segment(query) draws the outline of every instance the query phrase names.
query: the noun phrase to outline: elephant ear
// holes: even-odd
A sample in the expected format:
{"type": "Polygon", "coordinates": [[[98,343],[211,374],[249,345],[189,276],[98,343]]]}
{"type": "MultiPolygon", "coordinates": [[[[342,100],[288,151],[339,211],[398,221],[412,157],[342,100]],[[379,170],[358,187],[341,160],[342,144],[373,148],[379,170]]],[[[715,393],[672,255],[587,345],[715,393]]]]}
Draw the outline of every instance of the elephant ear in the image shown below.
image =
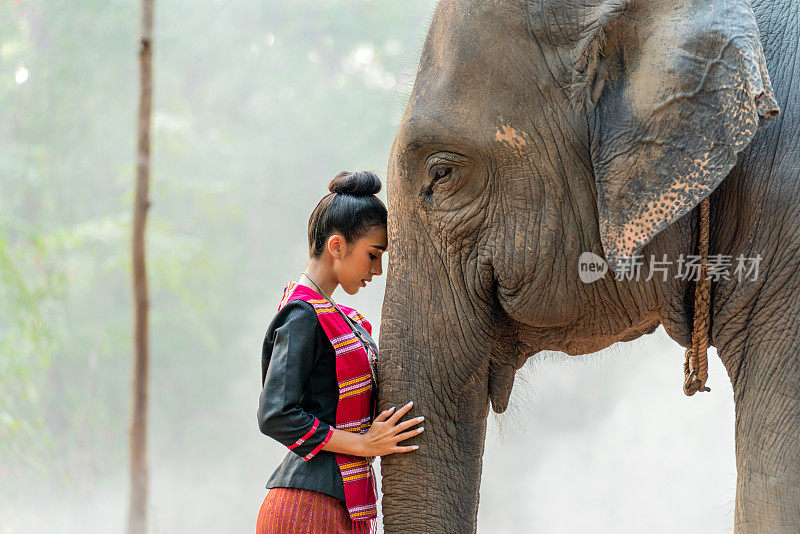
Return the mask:
{"type": "Polygon", "coordinates": [[[629,265],[627,258],[636,254],[659,232],[695,207],[721,183],[758,129],[776,117],[779,112],[767,71],[755,17],[748,0],[670,0],[656,1],[606,0],[586,9],[584,26],[575,59],[576,87],[593,120],[591,146],[597,196],[600,235],[606,258],[614,272],[625,273],[629,265]]]}

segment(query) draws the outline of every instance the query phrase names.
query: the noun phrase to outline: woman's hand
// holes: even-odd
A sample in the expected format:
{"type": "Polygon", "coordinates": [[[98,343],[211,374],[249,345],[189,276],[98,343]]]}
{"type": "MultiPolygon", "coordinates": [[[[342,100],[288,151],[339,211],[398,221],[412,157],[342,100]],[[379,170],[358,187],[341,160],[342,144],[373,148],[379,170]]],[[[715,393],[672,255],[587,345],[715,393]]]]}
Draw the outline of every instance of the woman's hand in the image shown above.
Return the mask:
{"type": "Polygon", "coordinates": [[[399,419],[413,407],[413,400],[395,412],[393,408],[384,411],[376,417],[368,431],[362,435],[364,451],[362,456],[383,456],[398,452],[408,452],[418,449],[418,445],[408,446],[399,446],[398,442],[420,434],[425,428],[419,427],[405,432],[405,430],[423,421],[424,417],[418,417],[398,423],[399,419]]]}

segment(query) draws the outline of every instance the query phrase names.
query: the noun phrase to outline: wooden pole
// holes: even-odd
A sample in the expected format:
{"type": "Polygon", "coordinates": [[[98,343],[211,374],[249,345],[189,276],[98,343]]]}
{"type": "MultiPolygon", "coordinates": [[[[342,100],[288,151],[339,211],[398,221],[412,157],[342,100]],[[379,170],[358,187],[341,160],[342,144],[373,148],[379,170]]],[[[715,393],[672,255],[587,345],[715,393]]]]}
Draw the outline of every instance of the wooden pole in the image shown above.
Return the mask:
{"type": "Polygon", "coordinates": [[[142,0],[141,36],[139,43],[140,87],[138,114],[138,139],[136,167],[136,190],[133,211],[132,248],[132,263],[134,308],[132,401],[130,431],[130,468],[131,482],[128,523],[128,534],[145,534],[147,522],[148,465],[146,452],[149,360],[148,321],[148,297],[145,248],[145,226],[149,207],[150,151],[150,129],[152,102],[152,44],[154,9],[154,0],[142,0]]]}

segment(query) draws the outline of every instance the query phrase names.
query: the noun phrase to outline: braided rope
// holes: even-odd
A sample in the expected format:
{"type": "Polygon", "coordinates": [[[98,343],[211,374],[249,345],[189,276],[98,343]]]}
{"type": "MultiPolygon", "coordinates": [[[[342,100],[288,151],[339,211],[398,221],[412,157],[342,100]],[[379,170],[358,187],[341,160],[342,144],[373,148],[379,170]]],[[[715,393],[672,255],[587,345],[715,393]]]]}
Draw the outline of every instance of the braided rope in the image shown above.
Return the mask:
{"type": "Polygon", "coordinates": [[[708,259],[710,216],[710,200],[708,196],[701,202],[699,248],[701,260],[700,276],[695,285],[694,311],[692,341],[692,346],[686,349],[684,367],[685,379],[683,387],[685,395],[690,396],[699,391],[711,391],[705,385],[708,375],[708,366],[707,351],[709,343],[710,295],[711,281],[708,275],[708,259]]]}

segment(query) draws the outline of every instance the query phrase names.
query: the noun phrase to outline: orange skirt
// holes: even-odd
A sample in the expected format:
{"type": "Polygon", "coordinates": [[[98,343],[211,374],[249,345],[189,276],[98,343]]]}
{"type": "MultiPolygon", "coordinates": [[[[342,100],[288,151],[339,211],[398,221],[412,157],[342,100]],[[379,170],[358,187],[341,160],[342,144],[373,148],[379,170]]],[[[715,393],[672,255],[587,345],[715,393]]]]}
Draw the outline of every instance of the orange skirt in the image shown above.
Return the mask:
{"type": "Polygon", "coordinates": [[[349,534],[352,530],[352,522],[345,504],[336,498],[315,491],[291,488],[270,488],[262,504],[257,521],[257,534],[349,534]]]}

